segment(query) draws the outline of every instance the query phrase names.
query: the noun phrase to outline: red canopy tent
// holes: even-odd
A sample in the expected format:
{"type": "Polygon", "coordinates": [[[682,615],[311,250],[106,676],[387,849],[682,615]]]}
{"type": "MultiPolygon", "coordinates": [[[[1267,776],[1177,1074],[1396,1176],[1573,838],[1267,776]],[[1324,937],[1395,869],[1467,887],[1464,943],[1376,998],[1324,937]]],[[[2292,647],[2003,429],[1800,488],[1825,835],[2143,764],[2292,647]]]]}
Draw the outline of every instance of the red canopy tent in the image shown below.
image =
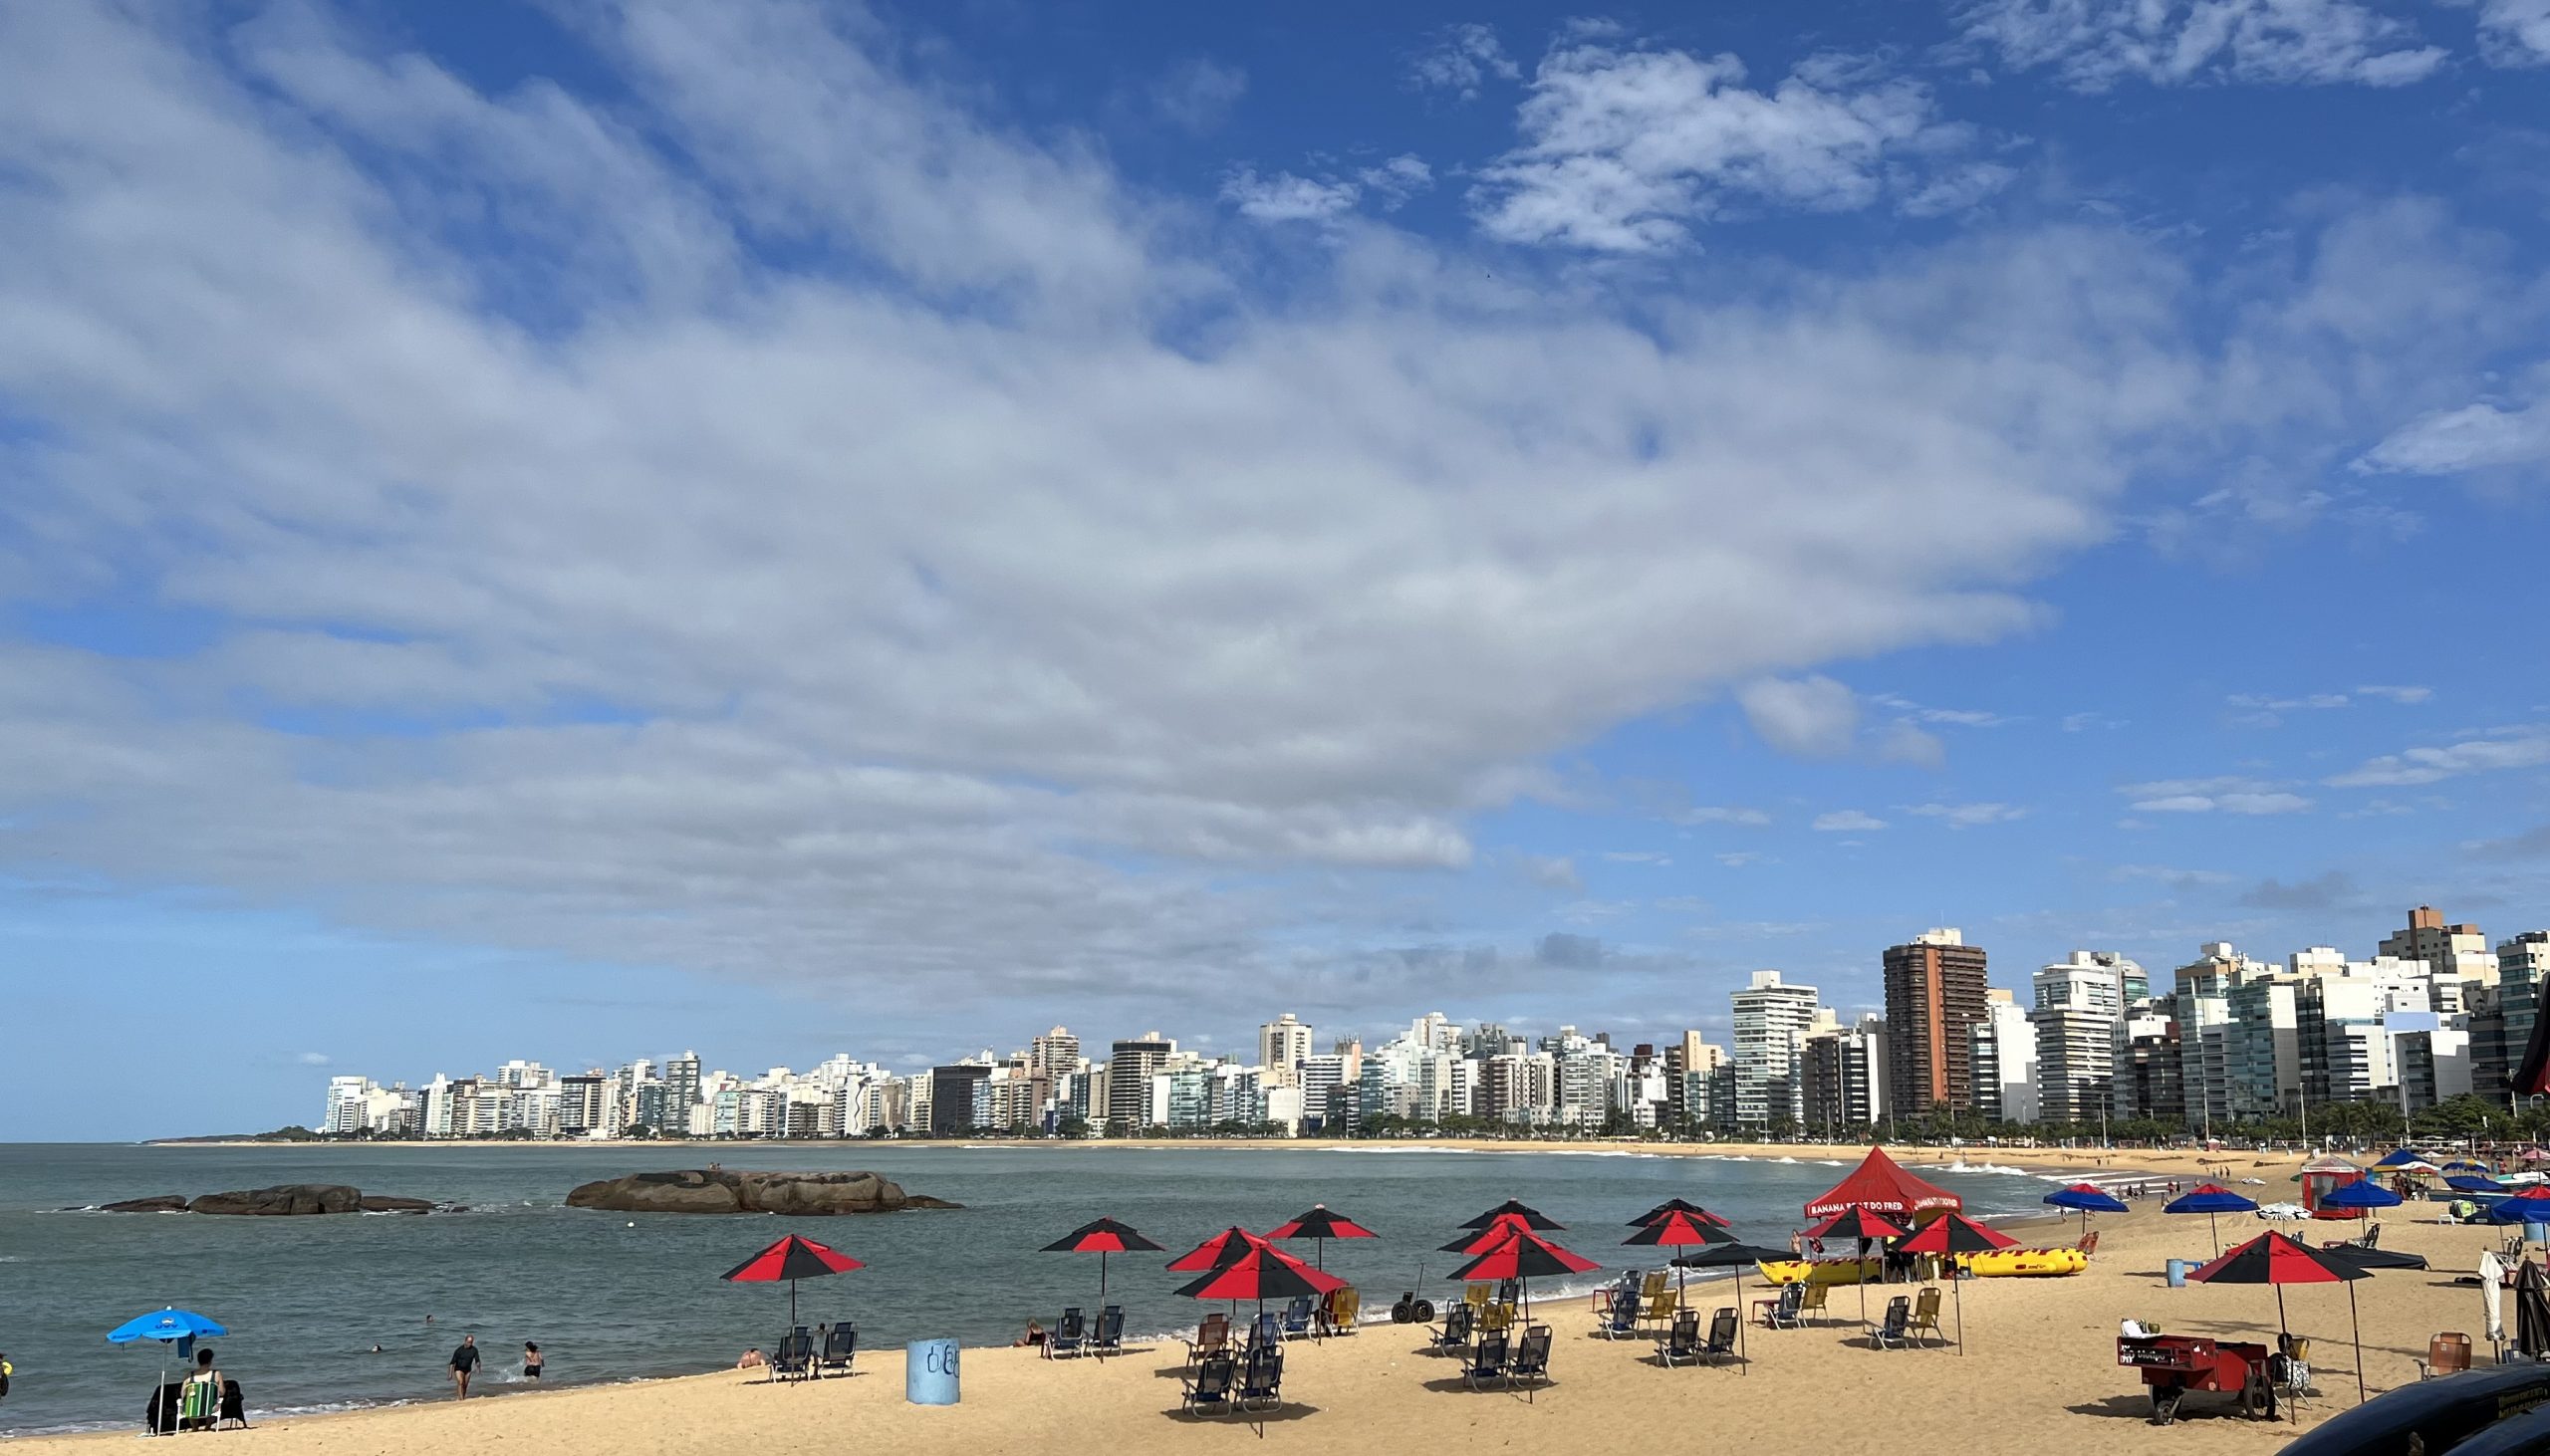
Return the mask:
{"type": "Polygon", "coordinates": [[[1899,1165],[1880,1147],[1873,1147],[1861,1164],[1831,1189],[1804,1205],[1804,1214],[1811,1219],[1823,1219],[1853,1208],[1908,1219],[1935,1210],[1960,1211],[1963,1203],[1958,1195],[1915,1176],[1899,1165]]]}

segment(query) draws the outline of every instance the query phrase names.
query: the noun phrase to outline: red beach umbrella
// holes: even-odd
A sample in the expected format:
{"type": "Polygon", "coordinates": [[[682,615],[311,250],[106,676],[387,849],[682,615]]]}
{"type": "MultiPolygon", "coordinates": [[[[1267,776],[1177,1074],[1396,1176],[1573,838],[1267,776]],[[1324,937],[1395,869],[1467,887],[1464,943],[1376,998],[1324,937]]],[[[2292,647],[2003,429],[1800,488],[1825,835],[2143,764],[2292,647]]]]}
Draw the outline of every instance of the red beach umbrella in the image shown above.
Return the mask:
{"type": "Polygon", "coordinates": [[[1490,1281],[1515,1280],[1521,1285],[1524,1305],[1528,1310],[1528,1279],[1587,1272],[1602,1266],[1546,1240],[1526,1228],[1509,1228],[1502,1240],[1450,1274],[1450,1279],[1490,1281]]]}
{"type": "Polygon", "coordinates": [[[860,1261],[794,1233],[780,1239],[718,1278],[726,1282],[747,1283],[788,1281],[790,1288],[790,1328],[794,1330],[796,1317],[796,1283],[799,1279],[843,1273],[867,1267],[860,1261]]]}
{"type": "Polygon", "coordinates": [[[1121,1252],[1161,1252],[1164,1248],[1113,1218],[1100,1218],[1075,1230],[1061,1239],[1042,1248],[1041,1252],[1100,1253],[1102,1266],[1101,1305],[1105,1304],[1108,1285],[1107,1259],[1110,1254],[1121,1252]]]}
{"type": "MultiPolygon", "coordinates": [[[[1628,1246],[1686,1248],[1736,1241],[1733,1235],[1722,1227],[1702,1223],[1694,1210],[1667,1209],[1660,1216],[1644,1224],[1623,1243],[1628,1246]]],[[[1684,1288],[1682,1269],[1676,1267],[1676,1295],[1678,1304],[1684,1288]]]]}
{"type": "Polygon", "coordinates": [[[1203,1300],[1256,1300],[1261,1320],[1267,1299],[1323,1298],[1332,1291],[1346,1287],[1347,1281],[1320,1271],[1260,1239],[1228,1263],[1216,1266],[1173,1292],[1178,1295],[1203,1300]]]}
{"type": "Polygon", "coordinates": [[[1324,1203],[1269,1231],[1268,1239],[1314,1239],[1318,1265],[1324,1268],[1324,1243],[1331,1239],[1380,1238],[1377,1233],[1330,1209],[1324,1203]]]}
{"type": "MultiPolygon", "coordinates": [[[[1899,1252],[1950,1256],[2016,1247],[2020,1241],[1951,1211],[1896,1244],[1899,1252]]],[[[1952,1269],[1950,1283],[1956,1303],[1957,1344],[1962,1355],[1961,1279],[1954,1278],[1952,1269]]]]}
{"type": "Polygon", "coordinates": [[[1248,1254],[1253,1249],[1266,1246],[1266,1239],[1233,1225],[1165,1265],[1169,1272],[1193,1273],[1223,1268],[1248,1254]]]}
{"type": "Polygon", "coordinates": [[[1656,1222],[1669,1213],[1679,1212],[1688,1215],[1699,1222],[1721,1228],[1732,1227],[1727,1220],[1676,1196],[1661,1203],[1630,1222],[1630,1227],[1644,1227],[1656,1222]]]}
{"type": "Polygon", "coordinates": [[[1484,1230],[1507,1218],[1521,1218],[1532,1231],[1562,1231],[1565,1226],[1516,1200],[1508,1199],[1503,1203],[1463,1223],[1460,1227],[1467,1229],[1484,1230]]]}
{"type": "Polygon", "coordinates": [[[1530,1225],[1519,1216],[1508,1215],[1476,1232],[1465,1232],[1451,1242],[1441,1247],[1441,1251],[1476,1256],[1496,1247],[1513,1234],[1533,1232],[1530,1225]]]}
{"type": "Polygon", "coordinates": [[[2370,1276],[2366,1270],[2351,1264],[2342,1263],[2279,1232],[2270,1231],[2231,1250],[2186,1276],[2200,1283],[2267,1284],[2277,1286],[2280,1331],[2287,1327],[2281,1286],[2289,1284],[2347,1283],[2356,1350],[2360,1402],[2367,1396],[2362,1367],[2360,1325],[2357,1320],[2353,1282],[2370,1276]]]}

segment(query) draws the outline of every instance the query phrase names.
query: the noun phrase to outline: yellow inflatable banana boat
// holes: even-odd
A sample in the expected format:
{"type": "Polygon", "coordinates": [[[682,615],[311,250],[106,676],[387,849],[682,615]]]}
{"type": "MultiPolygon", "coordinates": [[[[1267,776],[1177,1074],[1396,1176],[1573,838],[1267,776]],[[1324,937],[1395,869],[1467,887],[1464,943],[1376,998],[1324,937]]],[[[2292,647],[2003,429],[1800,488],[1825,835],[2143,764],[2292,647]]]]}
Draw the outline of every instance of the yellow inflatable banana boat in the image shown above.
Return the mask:
{"type": "MultiPolygon", "coordinates": [[[[2087,1269],[2088,1257],[2076,1247],[2003,1250],[1960,1257],[1975,1277],[2057,1277],[2077,1274],[2087,1269]]],[[[1874,1256],[1864,1261],[1849,1259],[1763,1261],[1759,1266],[1763,1278],[1775,1284],[1806,1282],[1824,1285],[1851,1285],[1880,1279],[1883,1262],[1874,1256]]]]}

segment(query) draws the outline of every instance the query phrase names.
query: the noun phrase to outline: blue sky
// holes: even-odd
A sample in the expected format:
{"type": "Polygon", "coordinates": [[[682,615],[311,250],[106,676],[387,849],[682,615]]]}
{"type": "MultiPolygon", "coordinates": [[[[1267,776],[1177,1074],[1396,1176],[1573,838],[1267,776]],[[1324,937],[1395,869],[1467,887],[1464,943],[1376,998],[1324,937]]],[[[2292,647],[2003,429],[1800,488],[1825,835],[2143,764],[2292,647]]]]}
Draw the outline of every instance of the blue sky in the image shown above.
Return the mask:
{"type": "Polygon", "coordinates": [[[1277,1011],[1368,1032],[1425,1011],[1644,1037],[1723,1026],[1725,991],[1766,966],[1869,1005],[1881,947],[1934,923],[1963,925],[2009,983],[2079,945],[2172,966],[2219,937],[2268,957],[2323,941],[2361,953],[2422,900],[2500,935],[2550,922],[2550,679],[2543,673],[2550,14],[2537,0],[2378,4],[2368,0],[1965,0],[1591,13],[1492,3],[1290,11],[1139,4],[18,7],[0,18],[0,968],[10,1003],[0,1137],[126,1136],[305,1119],[331,1069],[412,1078],[525,1056],[574,1065],[697,1048],[743,1071],[850,1052],[914,1066],[1067,1023],[1092,1040],[1151,1029],[1222,1048],[1277,1011]],[[200,1070],[180,1092],[91,1076],[172,1043],[200,1070]]]}

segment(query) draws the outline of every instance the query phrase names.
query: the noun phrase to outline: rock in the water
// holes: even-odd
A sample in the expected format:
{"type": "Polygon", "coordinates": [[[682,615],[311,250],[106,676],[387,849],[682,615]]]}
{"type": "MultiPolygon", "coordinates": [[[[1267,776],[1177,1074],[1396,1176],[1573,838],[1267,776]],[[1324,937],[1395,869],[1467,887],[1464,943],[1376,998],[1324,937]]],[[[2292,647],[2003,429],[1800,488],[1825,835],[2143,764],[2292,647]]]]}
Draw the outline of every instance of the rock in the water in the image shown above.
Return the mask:
{"type": "Polygon", "coordinates": [[[101,1206],[100,1211],[119,1213],[145,1213],[184,1212],[187,1207],[187,1199],[182,1195],[162,1195],[110,1203],[101,1206]]]}
{"type": "Polygon", "coordinates": [[[368,1213],[424,1213],[432,1211],[434,1206],[430,1200],[382,1195],[361,1195],[359,1202],[360,1211],[368,1213]]]}
{"type": "Polygon", "coordinates": [[[264,1216],[352,1213],[360,1210],[363,1196],[358,1188],[347,1185],[295,1184],[203,1195],[189,1203],[189,1210],[198,1214],[264,1216]]]}
{"type": "Polygon", "coordinates": [[[824,1216],[959,1206],[939,1199],[913,1194],[873,1172],[781,1173],[710,1169],[642,1173],[582,1184],[567,1195],[567,1205],[618,1212],[742,1213],[824,1216]]]}

